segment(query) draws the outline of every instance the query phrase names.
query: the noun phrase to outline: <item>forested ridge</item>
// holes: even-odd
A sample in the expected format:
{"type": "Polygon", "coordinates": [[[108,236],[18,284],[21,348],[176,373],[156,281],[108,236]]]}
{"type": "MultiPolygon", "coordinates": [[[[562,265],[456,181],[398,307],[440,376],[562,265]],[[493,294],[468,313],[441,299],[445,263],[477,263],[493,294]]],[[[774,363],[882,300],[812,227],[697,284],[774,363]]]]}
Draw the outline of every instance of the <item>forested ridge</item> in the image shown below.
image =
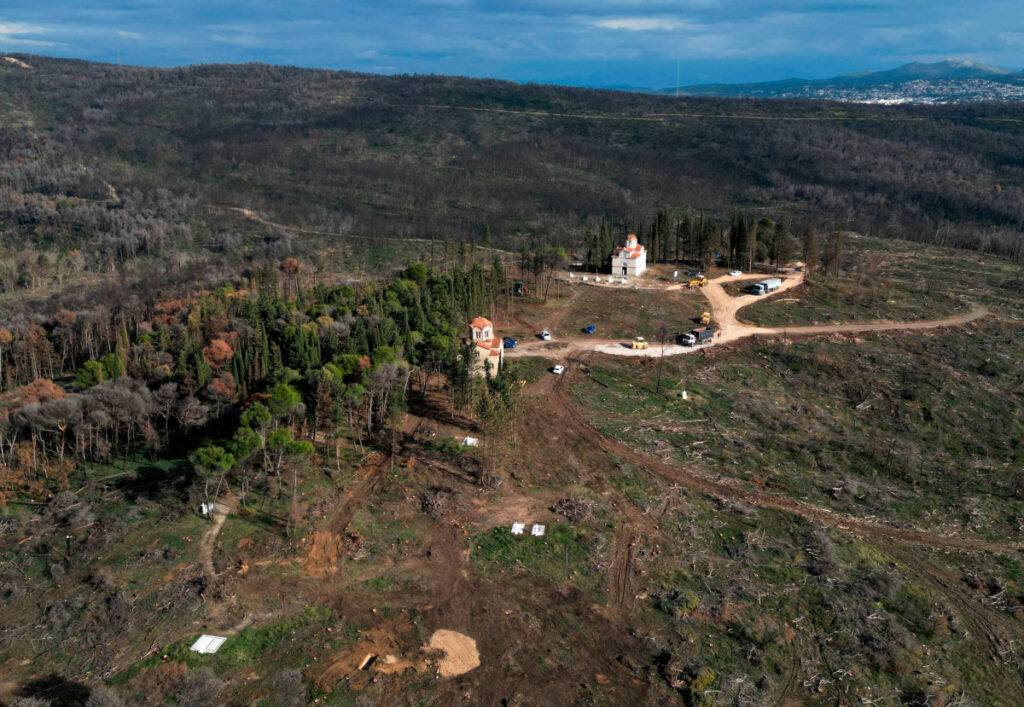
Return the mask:
{"type": "Polygon", "coordinates": [[[365,261],[374,239],[421,237],[478,243],[489,225],[494,245],[511,250],[554,244],[572,252],[603,219],[643,233],[656,209],[706,215],[725,224],[737,209],[789,222],[798,233],[808,224],[1014,254],[1020,245],[1024,108],[1017,104],[917,107],[884,107],[805,101],[790,102],[668,97],[436,76],[381,76],[261,65],[136,68],[19,55],[31,68],[0,64],[0,222],[6,247],[23,251],[0,275],[6,290],[63,269],[112,268],[143,255],[166,259],[173,253],[282,257],[322,246],[326,238],[298,238],[210,207],[242,207],[291,226],[340,236],[325,241],[348,248],[338,262],[365,261]]]}

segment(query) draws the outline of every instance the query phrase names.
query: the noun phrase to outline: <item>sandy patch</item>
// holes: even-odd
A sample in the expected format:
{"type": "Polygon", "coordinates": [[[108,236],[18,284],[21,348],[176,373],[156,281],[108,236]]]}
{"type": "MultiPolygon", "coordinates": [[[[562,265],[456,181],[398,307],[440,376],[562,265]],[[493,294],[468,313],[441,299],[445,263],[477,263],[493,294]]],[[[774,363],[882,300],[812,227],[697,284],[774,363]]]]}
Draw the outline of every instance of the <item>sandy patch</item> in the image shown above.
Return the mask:
{"type": "Polygon", "coordinates": [[[337,572],[337,561],[342,551],[342,540],[338,535],[326,530],[316,531],[311,537],[308,549],[302,563],[307,573],[312,576],[321,578],[330,576],[337,572]]]}
{"type": "Polygon", "coordinates": [[[442,677],[453,677],[469,672],[480,665],[479,654],[475,640],[468,636],[454,631],[441,629],[435,632],[431,637],[429,647],[444,653],[438,662],[438,671],[442,677]]]}

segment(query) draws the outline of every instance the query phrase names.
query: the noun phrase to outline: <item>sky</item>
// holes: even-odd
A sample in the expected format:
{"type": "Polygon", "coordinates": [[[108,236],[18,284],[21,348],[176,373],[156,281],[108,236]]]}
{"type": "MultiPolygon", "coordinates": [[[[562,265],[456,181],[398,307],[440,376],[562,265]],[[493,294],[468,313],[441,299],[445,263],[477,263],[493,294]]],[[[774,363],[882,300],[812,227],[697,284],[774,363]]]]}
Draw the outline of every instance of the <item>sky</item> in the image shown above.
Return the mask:
{"type": "Polygon", "coordinates": [[[893,68],[912,61],[967,59],[1018,70],[1024,68],[1024,2],[1000,0],[795,0],[787,3],[746,0],[618,0],[492,0],[368,0],[128,0],[120,3],[95,0],[3,0],[0,4],[0,52],[15,52],[152,66],[251,61],[379,73],[434,73],[589,86],[672,87],[708,82],[748,82],[797,77],[823,78],[842,73],[893,68]]]}

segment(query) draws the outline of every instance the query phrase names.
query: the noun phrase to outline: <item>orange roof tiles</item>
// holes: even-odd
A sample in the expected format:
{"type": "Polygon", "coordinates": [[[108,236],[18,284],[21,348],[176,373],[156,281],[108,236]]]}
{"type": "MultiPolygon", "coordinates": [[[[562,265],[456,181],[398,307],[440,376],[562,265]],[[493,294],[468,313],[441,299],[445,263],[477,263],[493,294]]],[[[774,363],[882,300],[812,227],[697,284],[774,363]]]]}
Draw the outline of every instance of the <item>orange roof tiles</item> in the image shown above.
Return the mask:
{"type": "Polygon", "coordinates": [[[483,317],[478,316],[470,323],[470,327],[476,329],[476,328],[493,327],[492,322],[487,319],[483,317]]]}

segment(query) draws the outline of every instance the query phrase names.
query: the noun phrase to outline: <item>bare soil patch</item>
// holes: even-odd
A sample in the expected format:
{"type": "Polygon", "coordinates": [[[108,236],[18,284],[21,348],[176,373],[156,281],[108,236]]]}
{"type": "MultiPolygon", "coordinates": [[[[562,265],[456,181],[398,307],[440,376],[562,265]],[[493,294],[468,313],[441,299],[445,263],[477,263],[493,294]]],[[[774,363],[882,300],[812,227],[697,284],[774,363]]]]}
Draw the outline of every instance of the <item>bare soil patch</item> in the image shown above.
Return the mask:
{"type": "Polygon", "coordinates": [[[329,530],[321,530],[312,534],[308,542],[308,548],[302,562],[304,568],[309,576],[324,578],[337,573],[337,561],[340,556],[343,546],[342,538],[329,530]]]}
{"type": "Polygon", "coordinates": [[[480,666],[480,661],[476,641],[470,637],[451,630],[442,629],[435,632],[431,637],[429,644],[431,649],[441,651],[443,655],[438,661],[438,671],[442,677],[454,677],[468,672],[480,666]]]}

